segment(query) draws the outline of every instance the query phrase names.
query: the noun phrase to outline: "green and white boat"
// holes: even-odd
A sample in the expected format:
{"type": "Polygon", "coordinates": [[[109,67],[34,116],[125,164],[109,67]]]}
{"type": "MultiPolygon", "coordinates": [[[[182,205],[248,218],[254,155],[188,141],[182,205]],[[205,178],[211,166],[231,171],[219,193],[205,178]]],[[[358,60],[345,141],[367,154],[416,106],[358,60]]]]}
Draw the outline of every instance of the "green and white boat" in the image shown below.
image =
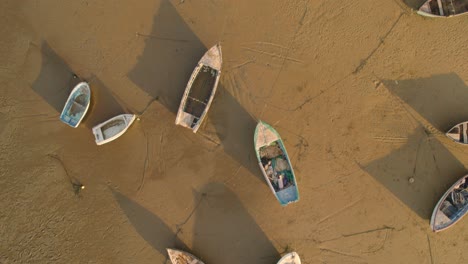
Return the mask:
{"type": "Polygon", "coordinates": [[[257,157],[260,168],[270,188],[282,206],[285,206],[291,203],[299,201],[299,193],[295,176],[290,160],[282,140],[278,132],[269,125],[262,121],[259,121],[255,129],[254,144],[257,157]]]}

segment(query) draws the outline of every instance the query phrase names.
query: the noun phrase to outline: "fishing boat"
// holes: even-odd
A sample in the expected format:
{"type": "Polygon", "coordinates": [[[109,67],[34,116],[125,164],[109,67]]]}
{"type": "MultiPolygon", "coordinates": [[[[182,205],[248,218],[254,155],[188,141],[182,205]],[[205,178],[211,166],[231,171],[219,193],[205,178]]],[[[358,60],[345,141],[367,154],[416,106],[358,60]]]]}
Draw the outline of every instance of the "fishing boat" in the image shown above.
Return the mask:
{"type": "Polygon", "coordinates": [[[93,133],[95,136],[95,141],[97,145],[101,145],[112,141],[123,135],[134,121],[136,119],[136,115],[132,114],[123,114],[114,117],[92,128],[93,133]]]}
{"type": "Polygon", "coordinates": [[[78,127],[80,123],[86,114],[90,105],[91,93],[88,83],[84,82],[80,82],[74,87],[67,100],[60,116],[60,120],[66,124],[74,128],[78,127]]]}
{"type": "Polygon", "coordinates": [[[175,124],[190,128],[196,133],[207,114],[216,92],[220,77],[222,62],[222,57],[221,46],[218,44],[208,50],[200,60],[194,70],[186,87],[176,118],[175,124]]]}
{"type": "Polygon", "coordinates": [[[446,135],[448,137],[454,141],[461,144],[468,144],[468,122],[463,122],[456,125],[447,132],[446,135]]]}
{"type": "Polygon", "coordinates": [[[301,261],[299,256],[296,252],[292,252],[285,255],[279,260],[277,264],[301,264],[301,261]]]}
{"type": "Polygon", "coordinates": [[[168,253],[170,259],[172,264],[204,264],[203,262],[191,254],[180,250],[172,249],[167,249],[168,253]]]}
{"type": "Polygon", "coordinates": [[[423,16],[432,17],[449,17],[456,16],[464,14],[468,12],[468,0],[428,0],[420,7],[417,13],[423,16]]]}
{"type": "Polygon", "coordinates": [[[255,130],[254,141],[255,149],[260,168],[270,188],[282,206],[286,206],[287,204],[299,201],[299,194],[295,177],[294,171],[282,140],[278,132],[265,122],[259,121],[255,130]]]}
{"type": "Polygon", "coordinates": [[[449,188],[449,189],[442,197],[437,204],[433,212],[430,223],[431,227],[434,232],[438,232],[446,229],[452,226],[460,220],[468,211],[468,175],[466,175],[449,188]]]}

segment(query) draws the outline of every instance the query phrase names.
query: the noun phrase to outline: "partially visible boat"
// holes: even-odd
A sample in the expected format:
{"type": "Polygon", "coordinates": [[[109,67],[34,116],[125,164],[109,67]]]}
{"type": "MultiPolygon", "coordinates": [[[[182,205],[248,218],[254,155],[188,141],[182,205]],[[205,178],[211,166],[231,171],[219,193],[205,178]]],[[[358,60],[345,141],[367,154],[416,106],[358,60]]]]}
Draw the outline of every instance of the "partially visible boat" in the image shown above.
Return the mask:
{"type": "Polygon", "coordinates": [[[277,264],[301,264],[301,261],[299,256],[296,252],[292,252],[285,255],[279,260],[277,264]]]}
{"type": "Polygon", "coordinates": [[[465,216],[468,211],[468,175],[465,175],[453,185],[449,189],[442,197],[437,204],[433,212],[431,219],[431,228],[434,232],[438,232],[446,229],[452,226],[459,221],[465,216]]]}
{"type": "Polygon", "coordinates": [[[66,124],[74,128],[78,127],[80,123],[83,119],[87,112],[90,104],[91,95],[91,91],[88,83],[84,82],[80,82],[74,87],[67,100],[60,116],[60,120],[66,124]]]}
{"type": "Polygon", "coordinates": [[[454,141],[461,144],[468,144],[468,122],[464,122],[460,123],[451,128],[445,135],[454,141]]]}
{"type": "Polygon", "coordinates": [[[101,145],[109,142],[114,140],[123,135],[134,121],[136,119],[136,115],[132,114],[123,114],[114,117],[92,128],[93,133],[95,136],[95,141],[97,145],[101,145]]]}
{"type": "Polygon", "coordinates": [[[299,201],[299,193],[294,172],[283,142],[278,132],[269,125],[262,121],[259,121],[255,129],[254,142],[255,150],[258,160],[260,168],[270,188],[282,206],[285,206],[291,203],[299,201]]]}
{"type": "Polygon", "coordinates": [[[468,12],[468,0],[428,0],[420,7],[417,13],[423,16],[432,17],[447,17],[456,16],[464,14],[468,12]]]}
{"type": "Polygon", "coordinates": [[[221,46],[218,44],[208,50],[200,60],[192,73],[192,74],[186,87],[176,118],[175,124],[183,126],[192,129],[193,132],[196,133],[207,114],[216,92],[220,77],[222,62],[222,57],[221,46]]]}
{"type": "Polygon", "coordinates": [[[203,262],[191,254],[180,250],[174,249],[167,249],[168,253],[170,259],[172,264],[204,264],[203,262]]]}

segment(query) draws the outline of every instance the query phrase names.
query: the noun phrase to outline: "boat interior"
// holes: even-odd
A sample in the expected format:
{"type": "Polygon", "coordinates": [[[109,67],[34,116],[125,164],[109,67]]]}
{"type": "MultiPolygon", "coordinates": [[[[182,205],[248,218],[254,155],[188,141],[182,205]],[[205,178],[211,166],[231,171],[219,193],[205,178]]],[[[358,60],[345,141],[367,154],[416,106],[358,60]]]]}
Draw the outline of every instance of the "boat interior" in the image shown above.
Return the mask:
{"type": "Polygon", "coordinates": [[[295,185],[294,180],[293,173],[290,167],[290,165],[284,152],[280,141],[276,141],[271,144],[267,146],[262,147],[259,152],[261,160],[262,165],[269,180],[275,191],[278,192],[287,188],[295,185]]]}
{"type": "Polygon", "coordinates": [[[122,131],[126,127],[126,123],[125,121],[121,119],[117,119],[117,120],[110,121],[110,122],[102,126],[101,129],[103,136],[104,139],[107,139],[116,135],[122,131]]]}
{"type": "Polygon", "coordinates": [[[194,118],[192,125],[192,127],[196,124],[202,115],[206,108],[212,93],[216,79],[218,75],[218,71],[215,70],[208,66],[203,65],[194,81],[193,82],[185,105],[184,112],[191,114],[194,118]]]}
{"type": "Polygon", "coordinates": [[[445,226],[451,223],[468,211],[468,177],[465,178],[465,182],[461,184],[452,191],[445,199],[441,204],[438,210],[444,214],[441,216],[437,217],[436,226],[445,226]]]}
{"type": "Polygon", "coordinates": [[[449,16],[464,13],[468,11],[468,0],[435,0],[431,0],[429,3],[430,10],[432,14],[440,16],[449,16]],[[440,1],[441,5],[440,7],[439,5],[438,1],[440,1]]]}
{"type": "Polygon", "coordinates": [[[456,126],[450,130],[447,134],[449,137],[458,142],[468,144],[468,125],[467,123],[463,123],[461,124],[456,126]]]}

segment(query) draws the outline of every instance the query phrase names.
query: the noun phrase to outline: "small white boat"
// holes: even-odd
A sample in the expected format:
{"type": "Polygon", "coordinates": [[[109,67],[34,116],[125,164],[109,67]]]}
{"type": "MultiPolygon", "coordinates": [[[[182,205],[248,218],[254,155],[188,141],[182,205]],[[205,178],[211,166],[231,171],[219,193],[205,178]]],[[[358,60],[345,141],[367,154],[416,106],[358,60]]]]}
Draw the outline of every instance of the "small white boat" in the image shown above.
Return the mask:
{"type": "Polygon", "coordinates": [[[91,91],[88,83],[84,82],[79,82],[74,88],[70,94],[60,116],[60,120],[66,124],[74,128],[78,127],[80,123],[86,114],[88,110],[90,103],[91,95],[91,91]]]}
{"type": "Polygon", "coordinates": [[[467,136],[468,130],[468,122],[463,122],[456,125],[447,132],[446,135],[448,137],[454,141],[461,144],[468,144],[468,134],[467,136]]]}
{"type": "Polygon", "coordinates": [[[136,115],[132,114],[123,114],[112,118],[92,128],[93,133],[95,136],[95,141],[97,145],[101,145],[109,142],[114,140],[123,135],[134,121],[136,119],[136,115]]]}
{"type": "Polygon", "coordinates": [[[299,256],[296,252],[292,252],[287,254],[280,259],[277,264],[301,264],[301,261],[299,256]]]}
{"type": "Polygon", "coordinates": [[[259,121],[256,127],[254,137],[254,142],[255,150],[260,168],[271,190],[282,206],[285,206],[291,203],[299,201],[299,193],[294,172],[290,160],[283,142],[277,131],[265,122],[259,121]]]}
{"type": "Polygon", "coordinates": [[[431,219],[431,228],[434,232],[438,232],[446,229],[452,226],[460,220],[468,211],[468,175],[466,175],[449,188],[449,189],[442,197],[437,204],[433,212],[431,219]]]}
{"type": "Polygon", "coordinates": [[[216,92],[220,77],[222,62],[222,57],[221,46],[218,44],[208,50],[200,60],[193,72],[186,87],[176,118],[175,124],[190,128],[196,133],[207,114],[216,92]]]}
{"type": "Polygon", "coordinates": [[[468,12],[468,0],[428,0],[420,7],[417,13],[420,15],[430,17],[449,17],[461,15],[468,12]]]}
{"type": "Polygon", "coordinates": [[[180,250],[172,249],[167,249],[168,253],[170,259],[172,264],[204,264],[203,262],[191,254],[180,250]]]}

